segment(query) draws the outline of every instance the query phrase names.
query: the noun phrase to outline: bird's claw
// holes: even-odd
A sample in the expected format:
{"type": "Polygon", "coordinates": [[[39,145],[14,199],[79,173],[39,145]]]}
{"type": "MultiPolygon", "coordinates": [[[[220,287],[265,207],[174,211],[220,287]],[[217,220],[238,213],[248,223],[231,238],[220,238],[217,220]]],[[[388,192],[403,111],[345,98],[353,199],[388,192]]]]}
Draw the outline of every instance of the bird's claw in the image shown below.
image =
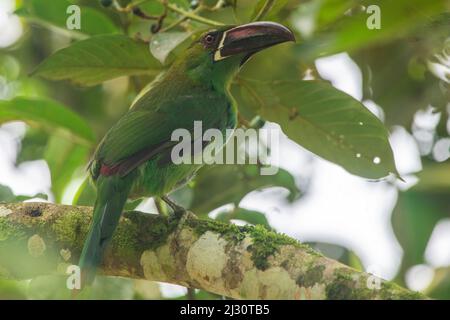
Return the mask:
{"type": "Polygon", "coordinates": [[[169,218],[171,218],[175,220],[178,220],[178,226],[182,226],[186,220],[190,217],[195,217],[195,215],[191,212],[180,206],[175,203],[166,196],[165,196],[161,198],[163,199],[162,200],[167,203],[170,208],[171,206],[171,208],[173,212],[170,216],[169,218]]]}

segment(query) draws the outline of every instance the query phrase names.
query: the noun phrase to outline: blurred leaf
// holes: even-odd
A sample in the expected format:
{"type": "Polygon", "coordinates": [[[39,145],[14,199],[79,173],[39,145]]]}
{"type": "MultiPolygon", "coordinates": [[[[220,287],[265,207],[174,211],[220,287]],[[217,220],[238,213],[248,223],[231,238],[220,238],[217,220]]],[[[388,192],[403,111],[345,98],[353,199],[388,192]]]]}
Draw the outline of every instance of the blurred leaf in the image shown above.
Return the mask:
{"type": "MultiPolygon", "coordinates": [[[[77,299],[92,299],[105,300],[132,299],[134,295],[134,288],[133,279],[126,279],[128,278],[100,276],[97,276],[93,285],[80,293],[77,297],[77,299]]],[[[56,274],[52,275],[41,276],[34,278],[30,281],[27,293],[29,299],[47,300],[64,299],[72,299],[72,291],[68,289],[66,284],[67,276],[56,274]]]]}
{"type": "Polygon", "coordinates": [[[404,274],[411,266],[424,263],[424,253],[431,235],[437,222],[442,219],[450,216],[450,203],[448,200],[448,193],[441,193],[424,192],[416,191],[414,188],[400,194],[392,216],[392,223],[395,235],[404,251],[400,275],[404,274]]]}
{"type": "Polygon", "coordinates": [[[45,149],[46,145],[48,141],[48,134],[42,130],[38,129],[39,128],[28,127],[25,135],[21,142],[21,148],[17,156],[16,165],[18,165],[23,162],[28,161],[32,161],[40,159],[43,157],[43,153],[45,149]]]}
{"type": "Polygon", "coordinates": [[[215,220],[221,221],[228,222],[233,219],[241,220],[249,223],[255,225],[262,225],[269,229],[271,229],[265,214],[257,211],[252,210],[248,210],[240,207],[238,207],[230,211],[225,211],[221,212],[216,216],[215,220]]]}
{"type": "Polygon", "coordinates": [[[150,53],[145,43],[136,41],[126,36],[120,35],[106,35],[104,36],[98,36],[76,42],[69,46],[56,52],[41,63],[33,73],[48,79],[55,80],[69,80],[80,85],[91,86],[117,77],[141,74],[151,74],[156,75],[161,68],[160,64],[150,53]]]}
{"type": "Polygon", "coordinates": [[[19,195],[15,195],[9,187],[2,185],[0,185],[0,202],[12,203],[17,202],[22,202],[26,200],[37,198],[41,198],[42,199],[47,200],[47,195],[45,194],[39,193],[31,196],[19,195]]]}
{"type": "Polygon", "coordinates": [[[182,42],[189,38],[190,34],[186,32],[165,32],[163,33],[158,33],[153,36],[150,42],[150,51],[156,59],[157,59],[163,64],[170,52],[182,42]]]}
{"type": "Polygon", "coordinates": [[[97,276],[93,285],[91,294],[90,299],[111,300],[128,300],[133,298],[135,293],[134,288],[134,279],[120,277],[102,276],[97,276]]]}
{"type": "Polygon", "coordinates": [[[360,4],[360,0],[321,0],[310,3],[317,3],[319,10],[317,13],[316,21],[317,25],[317,29],[325,29],[325,25],[326,26],[333,22],[340,19],[345,18],[345,13],[352,9],[360,4]]]}
{"type": "Polygon", "coordinates": [[[61,202],[61,201],[65,188],[71,180],[76,170],[80,169],[86,166],[88,158],[88,154],[89,148],[72,142],[58,136],[59,135],[53,135],[50,139],[45,152],[44,157],[48,164],[50,170],[52,183],[52,192],[54,193],[56,202],[61,202]]]}
{"type": "Polygon", "coordinates": [[[2,185],[0,185],[0,202],[11,202],[15,197],[14,193],[12,191],[9,187],[2,185]]]}
{"type": "Polygon", "coordinates": [[[78,190],[77,191],[72,203],[74,205],[90,206],[94,206],[97,195],[97,193],[96,189],[90,179],[91,178],[86,178],[80,186],[78,190]]]}
{"type": "Polygon", "coordinates": [[[95,140],[93,132],[88,124],[82,118],[65,106],[55,101],[43,99],[34,99],[21,97],[17,97],[9,101],[0,100],[0,123],[9,121],[18,120],[24,121],[32,124],[43,125],[50,129],[61,128],[66,130],[83,141],[92,142],[95,140]]]}
{"type": "Polygon", "coordinates": [[[391,148],[388,139],[389,132],[378,119],[358,101],[328,84],[320,81],[284,81],[264,82],[253,80],[240,80],[243,90],[242,95],[248,103],[257,106],[260,115],[266,120],[279,123],[288,136],[293,140],[312,152],[328,160],[341,166],[349,172],[366,178],[375,179],[384,177],[391,173],[397,173],[391,148]]]}
{"type": "Polygon", "coordinates": [[[20,73],[20,64],[18,60],[12,56],[10,55],[0,55],[0,75],[5,78],[9,80],[13,80],[17,79],[20,73]]]}
{"type": "Polygon", "coordinates": [[[134,210],[143,202],[144,198],[140,198],[136,199],[128,199],[127,202],[126,202],[123,210],[126,211],[132,211],[134,210]]]}
{"type": "MultiPolygon", "coordinates": [[[[449,90],[440,84],[440,81],[427,70],[426,61],[432,56],[430,51],[434,46],[429,47],[430,38],[426,37],[422,42],[417,39],[412,40],[402,40],[383,46],[374,47],[360,51],[351,57],[360,65],[363,76],[363,99],[371,99],[383,108],[385,115],[386,123],[390,125],[399,125],[410,127],[417,110],[426,108],[430,105],[443,111],[449,100],[446,94],[449,90]],[[387,77],[391,81],[386,81],[387,77]]],[[[434,33],[448,36],[448,31],[433,29],[434,33]]]]}
{"type": "Polygon", "coordinates": [[[288,200],[292,201],[298,197],[300,193],[291,174],[280,168],[278,172],[274,175],[269,176],[260,174],[258,165],[218,165],[205,167],[200,170],[194,182],[194,196],[192,201],[191,210],[197,214],[206,214],[214,209],[226,204],[232,203],[238,205],[241,199],[247,194],[252,191],[268,187],[274,187],[276,186],[283,187],[289,190],[288,200]]]}
{"type": "Polygon", "coordinates": [[[134,299],[142,300],[145,299],[161,299],[162,297],[159,284],[157,282],[145,280],[138,279],[134,279],[134,299]]]}
{"type": "Polygon", "coordinates": [[[445,267],[443,268],[439,268],[435,270],[435,275],[433,280],[429,287],[426,289],[425,294],[431,298],[435,299],[450,300],[450,267],[445,267]]]}
{"type": "Polygon", "coordinates": [[[73,3],[67,0],[28,0],[24,2],[24,6],[16,11],[17,14],[39,24],[46,26],[57,27],[61,31],[73,34],[79,36],[83,34],[90,35],[95,35],[113,33],[118,33],[119,31],[118,27],[104,14],[102,12],[87,6],[80,6],[80,30],[75,29],[71,30],[67,28],[67,21],[74,11],[67,12],[68,9],[73,3]]]}
{"type": "Polygon", "coordinates": [[[22,282],[0,278],[0,300],[10,300],[8,299],[17,300],[23,300],[27,299],[26,292],[26,285],[22,282]]]}
{"type": "MultiPolygon", "coordinates": [[[[275,17],[280,10],[287,4],[289,0],[279,0],[275,1],[271,1],[273,2],[270,6],[265,9],[267,13],[266,14],[263,19],[264,20],[274,20],[275,17]]],[[[254,20],[261,11],[266,4],[268,0],[259,0],[255,7],[252,15],[251,20],[254,20]]]]}
{"type": "Polygon", "coordinates": [[[42,300],[71,299],[72,295],[72,291],[68,289],[66,284],[67,276],[61,275],[47,275],[43,276],[39,276],[30,280],[27,292],[28,299],[38,300],[42,300]]]}
{"type": "Polygon", "coordinates": [[[28,200],[37,198],[45,200],[48,200],[48,198],[47,194],[42,193],[38,193],[31,196],[17,195],[14,202],[22,202],[28,200]]]}
{"type": "MultiPolygon", "coordinates": [[[[195,294],[194,299],[197,300],[223,300],[224,298],[223,296],[219,295],[199,289],[193,289],[195,290],[195,294]]],[[[181,297],[175,298],[177,300],[188,300],[192,299],[187,294],[181,297]]]]}
{"type": "Polygon", "coordinates": [[[415,191],[429,192],[438,193],[444,195],[448,193],[450,189],[450,164],[448,161],[443,163],[427,163],[421,172],[417,173],[417,177],[419,178],[420,182],[413,187],[415,191]]]}
{"type": "Polygon", "coordinates": [[[361,9],[355,15],[347,15],[332,27],[297,45],[297,53],[303,58],[311,61],[318,56],[328,55],[344,51],[350,51],[374,44],[395,39],[415,31],[415,27],[429,22],[440,13],[446,11],[446,0],[422,1],[424,0],[397,0],[393,1],[373,0],[363,0],[358,3],[361,9]],[[371,14],[362,9],[375,5],[379,6],[381,14],[381,27],[378,29],[369,29],[367,26],[367,21],[371,14]]]}

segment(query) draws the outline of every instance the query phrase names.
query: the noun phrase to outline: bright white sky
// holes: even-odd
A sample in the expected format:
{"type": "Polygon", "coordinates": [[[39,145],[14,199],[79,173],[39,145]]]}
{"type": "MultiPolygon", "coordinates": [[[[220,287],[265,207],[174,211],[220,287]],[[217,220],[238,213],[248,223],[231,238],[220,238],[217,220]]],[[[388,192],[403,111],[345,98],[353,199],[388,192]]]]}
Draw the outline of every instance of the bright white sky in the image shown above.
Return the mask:
{"type": "MultiPolygon", "coordinates": [[[[305,175],[305,172],[313,172],[313,177],[307,196],[292,205],[286,204],[283,198],[283,193],[273,189],[250,194],[242,201],[242,206],[259,210],[266,213],[271,224],[279,231],[304,241],[314,241],[336,243],[354,250],[361,259],[367,270],[387,279],[394,277],[401,261],[402,251],[393,233],[390,222],[390,216],[397,197],[397,188],[386,182],[369,182],[346,172],[339,167],[315,156],[284,137],[281,147],[280,165],[299,176],[305,175]]],[[[44,160],[26,162],[15,168],[14,162],[25,130],[25,125],[21,123],[13,123],[0,126],[0,184],[7,185],[17,194],[32,195],[41,192],[49,193],[51,182],[48,168],[44,160]]],[[[360,100],[362,96],[362,75],[358,67],[345,52],[333,56],[322,58],[316,61],[316,66],[321,76],[331,81],[334,86],[360,100]]],[[[414,172],[420,171],[421,163],[418,149],[411,135],[402,128],[394,128],[391,139],[399,172],[408,182],[400,187],[405,188],[415,183],[414,172]]],[[[450,219],[438,223],[426,252],[426,260],[432,267],[450,265],[450,219]]],[[[0,47],[5,47],[14,43],[21,36],[22,28],[18,18],[10,14],[13,8],[11,0],[0,0],[0,47]]],[[[417,289],[426,286],[430,278],[430,266],[419,266],[410,272],[407,278],[409,286],[417,289]]],[[[365,101],[365,105],[382,120],[384,116],[381,109],[373,101],[365,101]]],[[[169,295],[174,293],[174,286],[163,285],[163,289],[169,295]]],[[[5,87],[5,80],[0,75],[0,95],[5,87]]]]}

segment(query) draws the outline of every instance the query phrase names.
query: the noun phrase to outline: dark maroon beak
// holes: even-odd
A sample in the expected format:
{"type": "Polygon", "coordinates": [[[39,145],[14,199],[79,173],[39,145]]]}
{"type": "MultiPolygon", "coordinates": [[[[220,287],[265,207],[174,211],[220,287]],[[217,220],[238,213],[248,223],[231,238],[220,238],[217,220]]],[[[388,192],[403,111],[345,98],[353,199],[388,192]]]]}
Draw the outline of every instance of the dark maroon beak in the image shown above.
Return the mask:
{"type": "Polygon", "coordinates": [[[233,27],[223,32],[222,38],[215,52],[214,59],[216,61],[223,59],[229,56],[245,53],[244,62],[253,54],[263,49],[282,43],[295,40],[294,34],[286,27],[280,24],[272,22],[254,22],[247,24],[233,27]]]}

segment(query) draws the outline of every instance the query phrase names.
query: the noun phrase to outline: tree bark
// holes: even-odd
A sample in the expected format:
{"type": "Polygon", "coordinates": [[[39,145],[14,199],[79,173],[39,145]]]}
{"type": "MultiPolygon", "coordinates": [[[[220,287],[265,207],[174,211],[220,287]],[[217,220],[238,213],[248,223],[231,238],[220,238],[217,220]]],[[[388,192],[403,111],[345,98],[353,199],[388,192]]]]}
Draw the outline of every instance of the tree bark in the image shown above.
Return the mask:
{"type": "MultiPolygon", "coordinates": [[[[269,231],[260,226],[252,227],[248,226],[240,227],[211,220],[201,220],[190,214],[181,220],[137,212],[125,212],[105,257],[101,270],[102,274],[166,282],[204,290],[237,299],[419,299],[427,298],[418,293],[407,290],[369,274],[357,271],[338,262],[327,258],[289,237],[269,231]]],[[[77,263],[91,219],[92,208],[59,205],[44,203],[24,203],[0,204],[0,277],[24,279],[46,274],[65,273],[68,266],[77,263]]]]}

